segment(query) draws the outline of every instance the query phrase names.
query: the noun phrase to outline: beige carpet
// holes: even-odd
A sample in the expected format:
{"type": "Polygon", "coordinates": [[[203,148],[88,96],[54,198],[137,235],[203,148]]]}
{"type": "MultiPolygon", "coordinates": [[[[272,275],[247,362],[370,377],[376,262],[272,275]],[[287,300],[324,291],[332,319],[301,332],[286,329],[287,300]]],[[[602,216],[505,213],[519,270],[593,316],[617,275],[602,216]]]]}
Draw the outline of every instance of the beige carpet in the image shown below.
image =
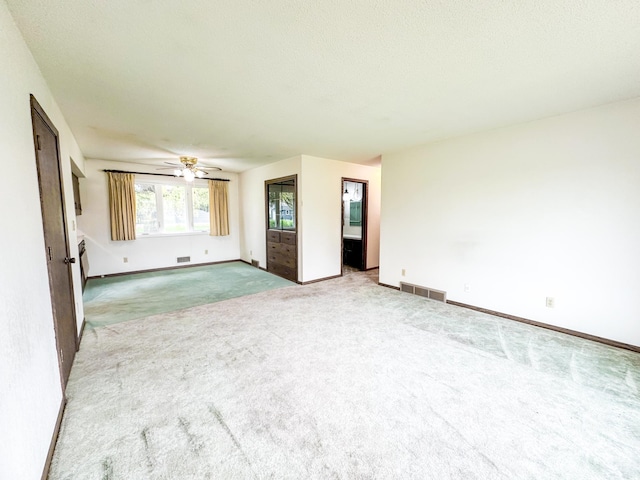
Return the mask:
{"type": "Polygon", "coordinates": [[[439,479],[640,479],[640,355],[420,298],[375,285],[375,274],[358,273],[309,286],[293,286],[86,331],[68,386],[68,403],[51,470],[50,479],[439,479]]]}

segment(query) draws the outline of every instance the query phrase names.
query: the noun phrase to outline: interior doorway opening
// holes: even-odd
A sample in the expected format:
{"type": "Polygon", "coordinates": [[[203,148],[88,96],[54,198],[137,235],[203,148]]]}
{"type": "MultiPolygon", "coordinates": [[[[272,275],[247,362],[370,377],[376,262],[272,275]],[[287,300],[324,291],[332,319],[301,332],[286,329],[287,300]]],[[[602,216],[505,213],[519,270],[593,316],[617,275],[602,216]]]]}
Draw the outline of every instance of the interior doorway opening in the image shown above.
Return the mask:
{"type": "Polygon", "coordinates": [[[341,275],[354,270],[361,271],[366,270],[367,266],[366,260],[367,256],[367,219],[368,181],[349,178],[342,178],[341,238],[342,248],[341,275]]]}

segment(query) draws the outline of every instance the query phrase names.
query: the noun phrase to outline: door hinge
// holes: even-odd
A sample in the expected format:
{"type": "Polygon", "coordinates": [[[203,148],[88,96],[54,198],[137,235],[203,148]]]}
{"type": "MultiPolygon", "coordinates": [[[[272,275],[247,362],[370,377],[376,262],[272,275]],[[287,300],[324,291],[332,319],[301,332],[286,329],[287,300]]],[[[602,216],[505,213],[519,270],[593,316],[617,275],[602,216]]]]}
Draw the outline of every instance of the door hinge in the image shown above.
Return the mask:
{"type": "Polygon", "coordinates": [[[37,150],[41,150],[42,148],[41,149],[40,135],[36,135],[36,142],[37,150]]]}
{"type": "Polygon", "coordinates": [[[47,247],[48,251],[49,262],[50,261],[52,261],[52,252],[51,247],[47,247]]]}

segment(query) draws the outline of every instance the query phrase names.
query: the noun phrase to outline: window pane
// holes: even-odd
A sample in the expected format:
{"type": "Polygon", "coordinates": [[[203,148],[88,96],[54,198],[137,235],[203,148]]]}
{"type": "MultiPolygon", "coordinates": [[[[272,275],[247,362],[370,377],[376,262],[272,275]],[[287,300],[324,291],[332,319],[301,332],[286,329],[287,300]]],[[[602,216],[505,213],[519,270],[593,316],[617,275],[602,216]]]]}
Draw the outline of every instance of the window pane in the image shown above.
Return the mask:
{"type": "Polygon", "coordinates": [[[295,190],[293,186],[287,186],[283,186],[283,190],[281,195],[280,210],[281,227],[285,230],[295,230],[296,227],[295,222],[295,190]]]}
{"type": "Polygon", "coordinates": [[[280,229],[280,204],[281,186],[277,184],[271,184],[268,186],[269,198],[269,229],[280,229]]]}
{"type": "Polygon", "coordinates": [[[209,231],[210,227],[209,206],[209,191],[208,187],[192,187],[193,209],[193,215],[194,231],[209,231]]]}
{"type": "Polygon", "coordinates": [[[135,184],[136,200],[136,234],[139,235],[153,233],[157,233],[159,229],[157,214],[156,198],[155,185],[135,184]]]}
{"type": "Polygon", "coordinates": [[[268,184],[268,213],[269,229],[296,230],[295,193],[295,185],[293,180],[286,180],[282,182],[268,184]]]}
{"type": "Polygon", "coordinates": [[[163,232],[168,233],[184,232],[188,231],[186,208],[186,190],[184,186],[162,185],[163,215],[164,225],[163,232]]]}

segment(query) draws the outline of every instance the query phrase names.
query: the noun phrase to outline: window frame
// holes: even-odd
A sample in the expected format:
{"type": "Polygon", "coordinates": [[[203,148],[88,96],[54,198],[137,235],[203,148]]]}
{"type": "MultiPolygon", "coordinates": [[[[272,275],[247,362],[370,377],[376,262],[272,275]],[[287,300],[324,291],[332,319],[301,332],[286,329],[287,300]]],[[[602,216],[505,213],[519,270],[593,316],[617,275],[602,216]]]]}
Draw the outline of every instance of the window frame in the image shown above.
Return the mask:
{"type": "MultiPolygon", "coordinates": [[[[207,179],[196,179],[192,182],[186,182],[183,178],[177,177],[161,177],[153,175],[135,174],[134,185],[153,185],[156,201],[156,220],[158,223],[158,232],[150,233],[141,233],[135,232],[138,238],[166,237],[173,236],[206,235],[210,235],[210,226],[205,230],[196,230],[194,227],[194,221],[193,188],[208,188],[208,183],[207,179]],[[172,186],[185,187],[185,201],[186,211],[187,231],[181,232],[167,232],[163,231],[165,227],[164,222],[164,207],[162,186],[172,186]]],[[[136,198],[136,208],[137,206],[137,196],[136,198]]]]}

